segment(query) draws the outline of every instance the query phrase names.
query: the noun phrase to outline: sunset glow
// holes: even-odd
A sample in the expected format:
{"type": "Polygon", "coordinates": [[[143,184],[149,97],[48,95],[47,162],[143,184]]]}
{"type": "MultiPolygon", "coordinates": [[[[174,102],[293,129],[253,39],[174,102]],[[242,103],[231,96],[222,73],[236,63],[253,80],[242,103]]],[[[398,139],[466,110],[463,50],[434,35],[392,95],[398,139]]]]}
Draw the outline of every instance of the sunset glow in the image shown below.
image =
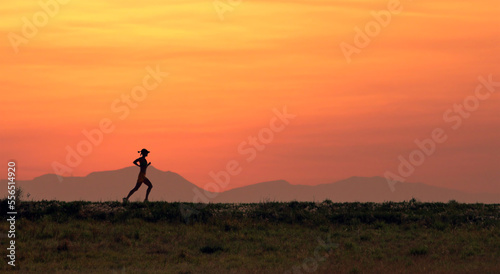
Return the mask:
{"type": "Polygon", "coordinates": [[[70,168],[63,175],[83,176],[95,171],[118,169],[131,165],[142,147],[152,151],[148,158],[157,169],[176,172],[202,188],[214,179],[208,174],[226,170],[228,161],[237,161],[241,168],[224,190],[261,182],[282,179],[294,184],[317,185],[355,176],[383,176],[387,172],[397,173],[401,156],[406,159],[419,147],[414,141],[432,138],[432,131],[441,127],[446,137],[405,180],[473,192],[500,192],[500,22],[498,1],[426,1],[399,1],[400,13],[393,13],[385,27],[375,19],[392,1],[285,1],[244,0],[221,15],[211,1],[95,1],[43,1],[57,4],[47,22],[38,26],[32,38],[25,38],[26,21],[42,20],[33,15],[46,10],[36,2],[23,0],[2,2],[0,28],[2,108],[1,156],[5,164],[12,159],[17,160],[17,178],[26,180],[55,171],[54,162],[70,168]],[[99,129],[104,118],[108,131],[74,167],[67,164],[68,147],[76,151],[78,144],[88,139],[84,133],[99,129]],[[272,138],[251,158],[240,150],[251,148],[248,137],[257,136],[284,109],[292,115],[288,124],[278,119],[272,138]],[[381,29],[347,59],[340,46],[344,42],[354,46],[358,28],[363,31],[369,22],[376,22],[381,29]],[[145,92],[133,91],[137,87],[144,88],[145,92]]]}

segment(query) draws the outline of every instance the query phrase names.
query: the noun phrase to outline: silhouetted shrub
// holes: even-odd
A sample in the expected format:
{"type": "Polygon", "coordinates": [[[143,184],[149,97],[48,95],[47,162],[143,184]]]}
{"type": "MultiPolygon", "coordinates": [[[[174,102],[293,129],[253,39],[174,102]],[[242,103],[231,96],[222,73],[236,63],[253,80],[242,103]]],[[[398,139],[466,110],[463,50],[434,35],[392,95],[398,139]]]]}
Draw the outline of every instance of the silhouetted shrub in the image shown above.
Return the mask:
{"type": "Polygon", "coordinates": [[[212,245],[206,245],[200,248],[201,253],[210,254],[214,253],[218,251],[223,251],[224,249],[223,250],[222,246],[214,244],[210,244],[212,245]]]}

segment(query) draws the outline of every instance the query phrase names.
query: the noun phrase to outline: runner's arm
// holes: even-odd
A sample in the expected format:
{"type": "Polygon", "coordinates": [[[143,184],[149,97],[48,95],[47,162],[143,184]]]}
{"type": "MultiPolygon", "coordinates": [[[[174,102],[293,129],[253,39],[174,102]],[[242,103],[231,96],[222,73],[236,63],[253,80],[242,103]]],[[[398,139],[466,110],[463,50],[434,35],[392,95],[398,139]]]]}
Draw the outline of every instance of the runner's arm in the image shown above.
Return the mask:
{"type": "Polygon", "coordinates": [[[140,162],[140,158],[137,158],[137,159],[133,161],[133,164],[139,167],[140,167],[140,165],[136,163],[139,162],[140,162]]]}

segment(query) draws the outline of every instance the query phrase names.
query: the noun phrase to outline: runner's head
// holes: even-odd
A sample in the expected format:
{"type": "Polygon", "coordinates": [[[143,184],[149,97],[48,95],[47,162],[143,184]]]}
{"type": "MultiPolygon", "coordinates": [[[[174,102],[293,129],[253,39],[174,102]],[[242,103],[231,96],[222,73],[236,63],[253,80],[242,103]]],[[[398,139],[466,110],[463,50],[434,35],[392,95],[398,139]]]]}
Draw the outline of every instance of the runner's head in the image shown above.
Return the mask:
{"type": "Polygon", "coordinates": [[[137,152],[144,156],[146,156],[151,152],[146,149],[144,148],[141,150],[137,152]]]}

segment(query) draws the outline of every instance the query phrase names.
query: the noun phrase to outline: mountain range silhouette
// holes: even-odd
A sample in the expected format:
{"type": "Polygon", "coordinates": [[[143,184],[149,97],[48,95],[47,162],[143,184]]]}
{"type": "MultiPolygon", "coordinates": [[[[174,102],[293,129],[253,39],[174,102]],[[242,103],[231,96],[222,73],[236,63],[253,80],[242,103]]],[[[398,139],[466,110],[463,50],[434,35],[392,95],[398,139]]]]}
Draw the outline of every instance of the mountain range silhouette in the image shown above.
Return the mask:
{"type": "MultiPolygon", "coordinates": [[[[185,202],[240,203],[253,203],[267,201],[322,201],[329,199],[334,202],[362,202],[407,201],[414,198],[423,202],[447,202],[451,200],[468,203],[500,203],[500,194],[494,193],[468,193],[456,190],[427,185],[422,183],[407,183],[399,182],[394,185],[396,191],[391,190],[385,178],[379,177],[353,177],[337,182],[312,186],[304,185],[293,185],[283,180],[264,182],[232,189],[218,193],[208,192],[190,182],[177,173],[159,170],[151,166],[148,170],[148,175],[154,186],[150,195],[150,201],[185,202]],[[200,199],[200,193],[207,193],[200,199]]],[[[82,177],[64,177],[61,182],[55,174],[46,174],[27,181],[17,181],[16,185],[23,190],[25,200],[49,200],[72,201],[78,200],[93,201],[120,201],[135,184],[138,172],[137,167],[127,167],[117,170],[94,172],[82,177]]],[[[132,197],[130,201],[138,201],[143,199],[147,187],[142,186],[136,194],[132,197]]],[[[6,185],[6,180],[0,180],[6,185]]]]}

